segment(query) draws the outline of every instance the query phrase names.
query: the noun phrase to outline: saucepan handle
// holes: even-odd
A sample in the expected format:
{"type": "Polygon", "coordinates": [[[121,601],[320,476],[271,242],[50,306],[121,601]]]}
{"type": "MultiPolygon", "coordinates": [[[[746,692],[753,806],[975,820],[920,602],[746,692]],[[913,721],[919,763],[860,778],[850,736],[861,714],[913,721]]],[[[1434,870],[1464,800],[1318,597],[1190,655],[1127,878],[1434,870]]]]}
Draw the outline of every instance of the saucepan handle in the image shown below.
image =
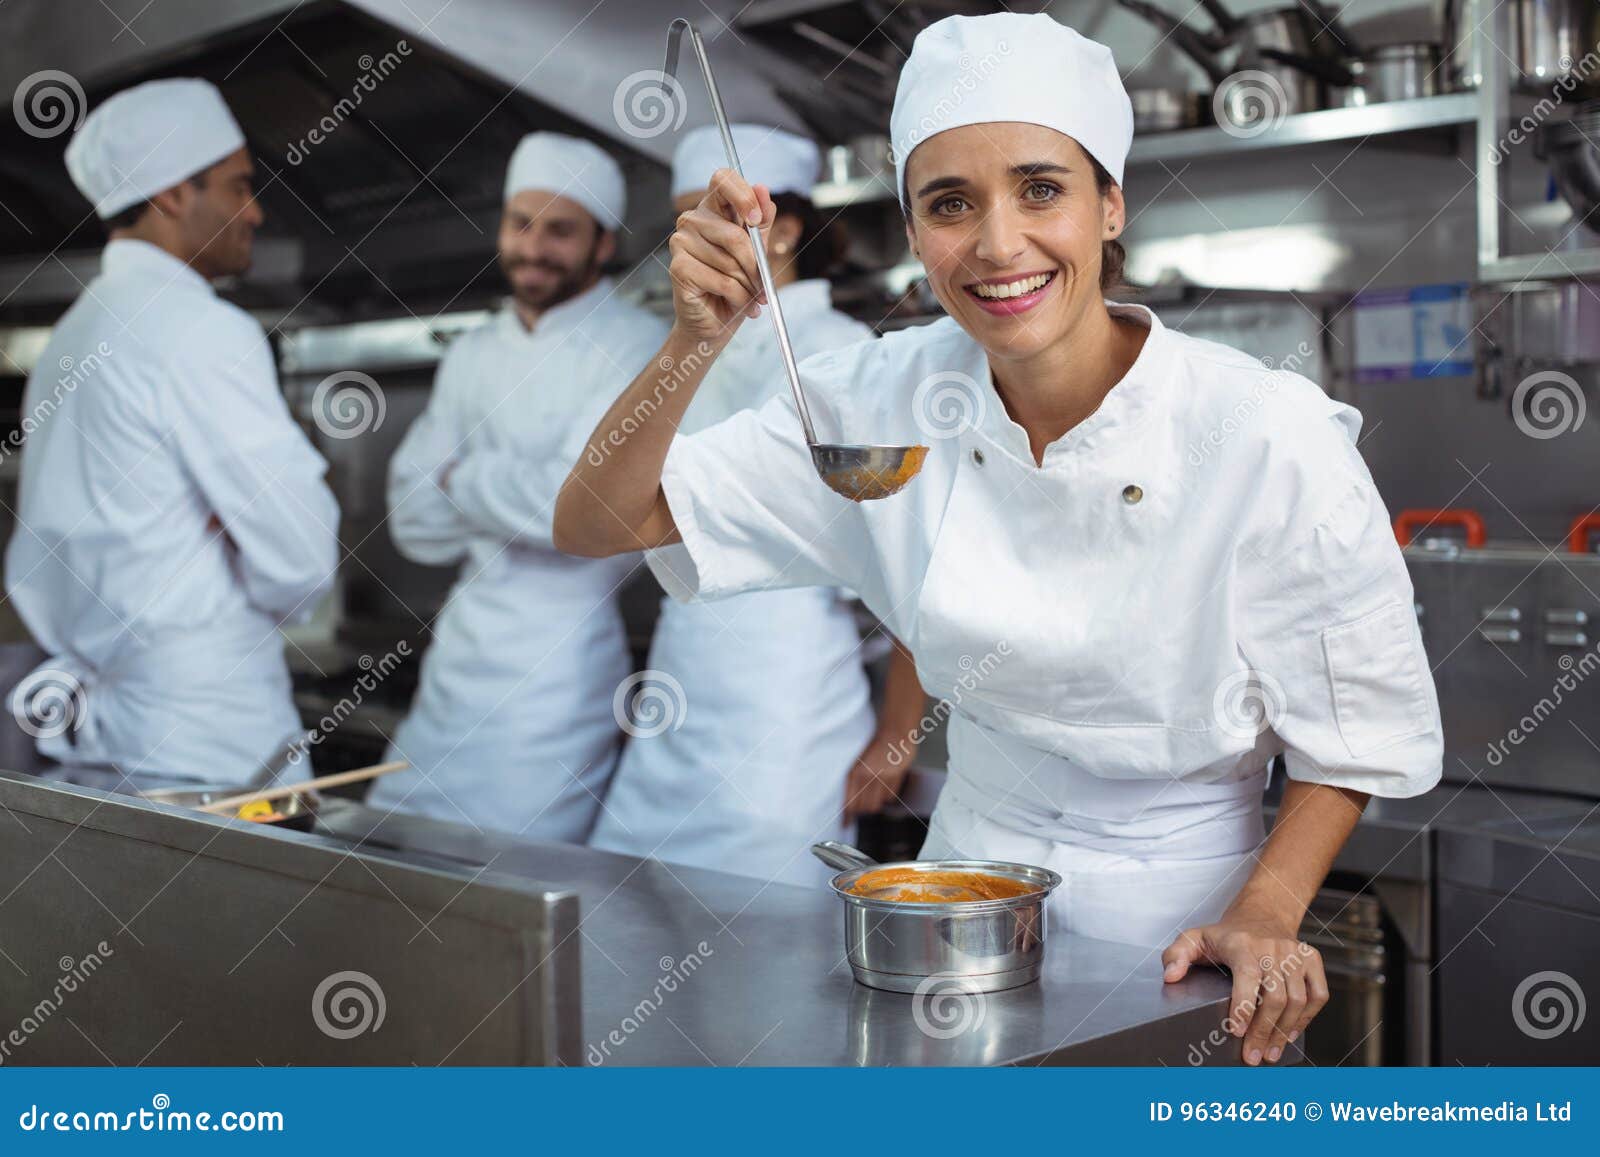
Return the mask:
{"type": "Polygon", "coordinates": [[[874,865],[878,862],[858,849],[837,841],[830,840],[812,844],[811,849],[814,856],[830,867],[838,871],[849,871],[874,865]]]}

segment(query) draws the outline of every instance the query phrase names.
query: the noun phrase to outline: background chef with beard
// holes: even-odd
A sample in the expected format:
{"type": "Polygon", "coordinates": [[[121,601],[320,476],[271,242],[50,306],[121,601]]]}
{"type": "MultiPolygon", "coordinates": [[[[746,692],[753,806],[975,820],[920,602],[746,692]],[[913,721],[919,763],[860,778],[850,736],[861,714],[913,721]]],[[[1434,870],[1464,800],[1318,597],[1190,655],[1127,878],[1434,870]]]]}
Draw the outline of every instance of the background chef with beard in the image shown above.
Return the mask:
{"type": "Polygon", "coordinates": [[[616,285],[600,271],[613,255],[625,208],[625,180],[616,162],[594,143],[550,132],[525,136],[510,161],[497,251],[513,295],[488,324],[456,341],[441,364],[428,408],[412,426],[390,462],[390,534],[405,557],[428,565],[462,562],[461,574],[436,622],[412,708],[392,738],[390,757],[406,758],[418,772],[379,781],[368,802],[541,839],[579,842],[587,837],[616,761],[620,738],[611,697],[631,668],[616,593],[636,559],[583,560],[561,555],[550,544],[556,494],[599,417],[661,343],[666,323],[616,296],[616,285]]]}

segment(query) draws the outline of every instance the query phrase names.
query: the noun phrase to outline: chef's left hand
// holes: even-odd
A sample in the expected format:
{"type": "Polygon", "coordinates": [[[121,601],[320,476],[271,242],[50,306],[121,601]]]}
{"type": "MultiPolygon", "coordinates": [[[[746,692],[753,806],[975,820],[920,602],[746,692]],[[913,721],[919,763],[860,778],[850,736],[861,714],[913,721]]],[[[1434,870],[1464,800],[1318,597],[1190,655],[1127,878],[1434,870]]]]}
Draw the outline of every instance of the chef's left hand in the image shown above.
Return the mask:
{"type": "Polygon", "coordinates": [[[1221,922],[1186,930],[1163,952],[1164,980],[1169,983],[1183,979],[1193,963],[1207,963],[1227,968],[1233,979],[1232,1002],[1224,1026],[1232,1035],[1244,1037],[1240,1052],[1247,1065],[1276,1062],[1327,1003],[1329,995],[1322,959],[1318,951],[1272,922],[1225,916],[1221,922]]]}
{"type": "Polygon", "coordinates": [[[879,733],[872,738],[852,766],[847,777],[844,805],[844,819],[846,823],[858,816],[876,813],[895,796],[909,772],[910,760],[903,755],[897,760],[891,757],[897,743],[905,743],[904,736],[879,733]]]}

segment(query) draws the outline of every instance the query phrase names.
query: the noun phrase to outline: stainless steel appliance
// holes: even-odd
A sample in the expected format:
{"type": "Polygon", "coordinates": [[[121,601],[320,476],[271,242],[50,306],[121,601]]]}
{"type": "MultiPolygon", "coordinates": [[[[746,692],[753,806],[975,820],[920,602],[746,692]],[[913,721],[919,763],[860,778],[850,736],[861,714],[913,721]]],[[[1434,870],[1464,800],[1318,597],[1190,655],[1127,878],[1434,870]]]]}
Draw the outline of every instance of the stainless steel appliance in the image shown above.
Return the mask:
{"type": "Polygon", "coordinates": [[[1563,550],[1555,554],[1535,546],[1467,546],[1443,540],[1407,547],[1406,557],[1413,581],[1424,643],[1434,667],[1446,741],[1445,777],[1448,781],[1570,793],[1600,799],[1600,627],[1600,555],[1563,550]]]}
{"type": "Polygon", "coordinates": [[[1319,1066],[1338,1065],[1372,1066],[1395,1063],[1392,1049],[1386,1047],[1386,1003],[1390,993],[1391,944],[1387,943],[1380,902],[1377,897],[1324,887],[1312,902],[1301,930],[1301,938],[1321,953],[1330,993],[1329,1002],[1307,1035],[1305,1050],[1311,1061],[1319,1066]]]}
{"type": "Polygon", "coordinates": [[[34,1026],[13,1060],[33,1064],[577,1064],[583,1059],[578,901],[574,891],[441,862],[408,865],[341,841],[242,824],[112,793],[119,777],[109,773],[103,790],[0,771],[0,807],[19,822],[0,845],[9,926],[27,931],[5,941],[20,981],[0,986],[0,1024],[34,1026]],[[79,975],[77,986],[52,984],[62,974],[79,975]]]}

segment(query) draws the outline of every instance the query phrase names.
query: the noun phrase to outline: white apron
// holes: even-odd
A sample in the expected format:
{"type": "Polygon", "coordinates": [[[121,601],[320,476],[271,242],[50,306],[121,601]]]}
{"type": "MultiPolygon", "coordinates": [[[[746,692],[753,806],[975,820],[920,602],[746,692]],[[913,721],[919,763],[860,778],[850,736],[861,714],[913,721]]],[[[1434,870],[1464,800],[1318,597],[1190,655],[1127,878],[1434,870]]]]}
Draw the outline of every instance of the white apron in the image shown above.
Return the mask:
{"type": "Polygon", "coordinates": [[[747,594],[708,604],[666,604],[652,643],[649,669],[669,675],[683,687],[681,725],[652,735],[652,728],[630,739],[590,844],[602,849],[792,883],[817,883],[833,874],[810,855],[808,846],[820,840],[846,838],[842,817],[845,776],[874,731],[869,692],[860,657],[858,631],[848,604],[833,589],[809,588],[747,594]]]}
{"type": "Polygon", "coordinates": [[[1005,860],[1047,867],[1061,874],[1064,882],[1049,901],[1051,924],[1057,931],[1162,949],[1183,929],[1217,921],[1255,865],[1254,851],[1264,837],[1261,802],[1268,775],[1226,784],[1193,785],[1179,780],[1115,780],[1103,778],[955,713],[949,723],[950,769],[920,857],[1005,860]],[[1043,783],[1062,804],[1053,808],[1039,800],[1035,790],[1043,783]]]}
{"type": "Polygon", "coordinates": [[[615,595],[634,559],[574,559],[547,548],[507,547],[458,584],[437,620],[412,709],[397,729],[385,759],[409,759],[413,769],[377,781],[367,803],[534,839],[580,843],[588,834],[616,762],[620,735],[612,707],[612,692],[628,675],[632,663],[615,595]]]}
{"type": "MultiPolygon", "coordinates": [[[[757,591],[705,604],[663,599],[648,665],[681,685],[685,709],[679,726],[655,734],[653,729],[629,739],[590,843],[607,850],[792,883],[820,884],[833,873],[808,853],[812,842],[848,838],[842,816],[846,776],[874,731],[869,686],[861,662],[859,632],[848,602],[833,588],[757,591]]],[[[771,325],[763,318],[743,326],[708,375],[679,429],[687,435],[745,407],[756,406],[787,385],[771,325]]],[[[868,328],[832,309],[830,285],[821,279],[789,284],[779,293],[800,357],[871,337],[868,328]]]]}

